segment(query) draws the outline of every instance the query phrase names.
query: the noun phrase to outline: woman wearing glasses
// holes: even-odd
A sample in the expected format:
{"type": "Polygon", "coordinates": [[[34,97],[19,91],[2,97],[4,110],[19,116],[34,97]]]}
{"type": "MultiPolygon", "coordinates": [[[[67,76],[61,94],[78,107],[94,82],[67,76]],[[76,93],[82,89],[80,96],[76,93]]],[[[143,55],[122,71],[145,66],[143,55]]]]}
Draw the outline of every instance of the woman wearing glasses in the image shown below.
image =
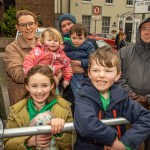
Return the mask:
{"type": "Polygon", "coordinates": [[[17,30],[21,33],[16,40],[15,40],[6,47],[4,56],[4,60],[6,68],[7,73],[9,78],[8,85],[8,90],[10,101],[10,105],[12,105],[19,101],[22,97],[24,93],[24,75],[23,66],[22,66],[24,58],[30,51],[33,47],[35,47],[36,42],[36,38],[35,35],[38,25],[35,14],[33,12],[26,10],[22,10],[17,12],[16,17],[17,22],[16,26],[17,30]]]}

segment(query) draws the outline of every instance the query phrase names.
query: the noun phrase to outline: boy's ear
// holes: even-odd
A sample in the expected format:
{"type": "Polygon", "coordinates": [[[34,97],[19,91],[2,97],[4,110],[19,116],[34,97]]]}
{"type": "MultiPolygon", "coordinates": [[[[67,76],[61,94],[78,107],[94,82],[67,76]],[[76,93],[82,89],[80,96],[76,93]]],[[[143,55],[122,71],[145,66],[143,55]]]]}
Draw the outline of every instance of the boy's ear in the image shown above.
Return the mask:
{"type": "Polygon", "coordinates": [[[122,72],[121,74],[121,70],[117,75],[115,81],[116,82],[120,79],[122,72]]]}
{"type": "Polygon", "coordinates": [[[88,76],[90,80],[91,78],[91,76],[89,68],[88,70],[88,76]]]}

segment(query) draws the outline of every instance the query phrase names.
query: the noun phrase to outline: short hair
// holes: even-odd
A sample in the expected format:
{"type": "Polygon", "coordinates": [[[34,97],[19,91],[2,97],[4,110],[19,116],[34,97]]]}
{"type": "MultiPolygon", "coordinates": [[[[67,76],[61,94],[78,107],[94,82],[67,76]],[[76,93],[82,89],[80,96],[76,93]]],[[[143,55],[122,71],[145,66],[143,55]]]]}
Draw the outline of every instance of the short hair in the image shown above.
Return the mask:
{"type": "Polygon", "coordinates": [[[37,17],[34,13],[28,10],[19,10],[21,11],[17,11],[16,16],[16,20],[18,25],[18,21],[21,16],[24,16],[29,15],[33,17],[36,22],[36,17],[37,17]]]}
{"type": "Polygon", "coordinates": [[[84,34],[85,37],[87,37],[87,31],[86,27],[82,24],[80,23],[76,23],[78,24],[73,25],[70,30],[70,35],[71,35],[75,32],[78,36],[82,36],[84,34]]]}
{"type": "Polygon", "coordinates": [[[108,67],[110,68],[116,66],[117,68],[117,70],[118,74],[121,70],[121,63],[120,58],[118,54],[119,53],[114,52],[111,47],[107,46],[102,46],[104,47],[99,48],[94,52],[90,54],[88,65],[88,69],[90,69],[93,62],[94,60],[99,66],[99,64],[104,67],[108,67]]]}
{"type": "MultiPolygon", "coordinates": [[[[47,102],[50,102],[52,99],[53,97],[54,99],[56,91],[55,88],[56,90],[56,85],[53,75],[53,73],[49,66],[37,65],[35,66],[30,69],[25,77],[24,82],[25,85],[28,85],[29,80],[31,76],[37,73],[39,73],[46,76],[50,79],[51,84],[55,84],[54,85],[53,89],[52,89],[50,94],[52,94],[48,97],[47,102]]],[[[26,91],[23,97],[26,98],[27,98],[31,95],[30,94],[26,89],[26,91]]]]}
{"type": "Polygon", "coordinates": [[[50,39],[52,39],[59,42],[61,44],[63,41],[61,34],[58,30],[52,27],[50,27],[46,29],[42,32],[40,40],[41,40],[41,44],[42,43],[44,42],[45,34],[46,33],[48,33],[50,37],[50,39]]]}

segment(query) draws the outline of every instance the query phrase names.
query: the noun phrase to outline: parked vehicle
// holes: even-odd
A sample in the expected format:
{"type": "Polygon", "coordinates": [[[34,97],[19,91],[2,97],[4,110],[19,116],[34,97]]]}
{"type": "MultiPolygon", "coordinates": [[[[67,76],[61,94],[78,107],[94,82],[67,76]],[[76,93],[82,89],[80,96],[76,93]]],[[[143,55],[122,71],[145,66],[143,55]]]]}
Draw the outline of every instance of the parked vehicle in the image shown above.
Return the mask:
{"type": "MultiPolygon", "coordinates": [[[[40,37],[41,33],[47,28],[42,27],[38,27],[36,32],[36,36],[39,37],[40,37]]],[[[17,38],[21,33],[18,31],[17,31],[15,39],[17,39],[17,38]]]]}
{"type": "Polygon", "coordinates": [[[99,48],[103,47],[104,46],[110,46],[108,43],[103,40],[97,40],[96,43],[97,43],[99,48]]]}
{"type": "Polygon", "coordinates": [[[90,35],[87,37],[92,38],[93,38],[97,40],[103,40],[109,44],[110,46],[114,48],[115,46],[115,40],[107,38],[101,37],[94,35],[90,35]]]}
{"type": "Polygon", "coordinates": [[[96,36],[103,37],[104,38],[108,38],[114,40],[115,40],[115,37],[109,34],[105,33],[97,33],[96,36]]]}

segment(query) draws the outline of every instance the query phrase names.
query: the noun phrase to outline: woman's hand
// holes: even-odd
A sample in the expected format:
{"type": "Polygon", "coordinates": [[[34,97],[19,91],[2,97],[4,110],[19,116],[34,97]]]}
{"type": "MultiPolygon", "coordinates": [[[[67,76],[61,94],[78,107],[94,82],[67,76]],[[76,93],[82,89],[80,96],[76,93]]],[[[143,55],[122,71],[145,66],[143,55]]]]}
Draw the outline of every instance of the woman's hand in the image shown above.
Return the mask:
{"type": "Polygon", "coordinates": [[[48,147],[51,139],[51,135],[35,135],[33,136],[29,139],[27,143],[27,147],[37,146],[38,147],[44,148],[48,147]]]}
{"type": "MultiPolygon", "coordinates": [[[[50,121],[51,129],[51,133],[54,134],[60,133],[61,131],[64,127],[65,122],[64,119],[58,118],[54,118],[50,121]]],[[[48,122],[47,124],[49,124],[48,122]]]]}

